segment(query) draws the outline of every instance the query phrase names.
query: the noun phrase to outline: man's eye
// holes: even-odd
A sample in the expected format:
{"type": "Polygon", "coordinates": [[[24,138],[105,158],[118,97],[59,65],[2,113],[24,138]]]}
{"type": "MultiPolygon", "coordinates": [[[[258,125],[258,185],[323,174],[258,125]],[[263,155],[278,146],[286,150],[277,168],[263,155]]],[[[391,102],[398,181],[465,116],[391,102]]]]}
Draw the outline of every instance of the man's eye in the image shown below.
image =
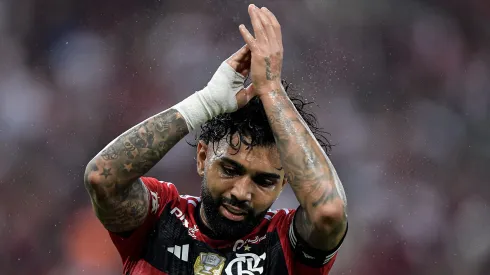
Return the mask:
{"type": "Polygon", "coordinates": [[[232,168],[226,167],[222,167],[222,169],[225,175],[232,176],[237,174],[236,170],[232,168]]]}
{"type": "Polygon", "coordinates": [[[256,183],[264,187],[269,187],[275,185],[276,182],[272,180],[266,179],[255,179],[256,183]]]}

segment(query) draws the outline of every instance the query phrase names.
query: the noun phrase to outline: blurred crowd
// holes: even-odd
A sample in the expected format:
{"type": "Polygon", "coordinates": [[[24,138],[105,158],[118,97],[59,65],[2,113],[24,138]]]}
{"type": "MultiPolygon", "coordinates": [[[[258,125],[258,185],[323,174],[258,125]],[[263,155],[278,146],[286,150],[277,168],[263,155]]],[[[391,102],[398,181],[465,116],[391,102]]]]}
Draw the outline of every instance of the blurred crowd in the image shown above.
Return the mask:
{"type": "MultiPolygon", "coordinates": [[[[283,75],[309,101],[334,146],[331,156],[348,195],[349,231],[332,274],[393,275],[486,275],[490,274],[490,87],[490,2],[483,0],[296,0],[262,1],[253,2],[258,6],[265,5],[276,14],[282,26],[285,51],[283,75]]],[[[156,113],[165,110],[205,85],[219,64],[244,44],[237,28],[242,23],[250,26],[247,10],[248,1],[190,1],[0,0],[0,274],[91,275],[121,274],[120,259],[108,236],[91,211],[90,201],[83,185],[83,173],[87,162],[109,142],[131,126],[156,113]]],[[[199,195],[200,180],[195,171],[195,149],[182,140],[149,174],[176,184],[182,194],[199,195]]],[[[288,188],[274,206],[296,208],[297,200],[288,188]]],[[[185,140],[192,142],[195,136],[191,134],[185,140]]]]}

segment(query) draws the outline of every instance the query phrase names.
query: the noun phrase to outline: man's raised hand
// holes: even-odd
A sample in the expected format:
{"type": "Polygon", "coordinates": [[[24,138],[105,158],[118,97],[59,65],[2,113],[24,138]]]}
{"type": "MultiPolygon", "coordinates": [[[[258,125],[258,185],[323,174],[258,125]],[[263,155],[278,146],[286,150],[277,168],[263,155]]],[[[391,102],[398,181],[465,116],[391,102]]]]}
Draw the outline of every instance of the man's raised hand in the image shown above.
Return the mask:
{"type": "Polygon", "coordinates": [[[254,94],[260,96],[271,91],[273,89],[280,87],[282,63],[283,57],[283,50],[281,28],[279,23],[274,15],[268,9],[264,7],[260,9],[251,3],[248,9],[254,31],[255,37],[251,34],[243,24],[239,27],[242,36],[250,49],[252,55],[251,64],[251,74],[253,85],[253,90],[254,94]]]}

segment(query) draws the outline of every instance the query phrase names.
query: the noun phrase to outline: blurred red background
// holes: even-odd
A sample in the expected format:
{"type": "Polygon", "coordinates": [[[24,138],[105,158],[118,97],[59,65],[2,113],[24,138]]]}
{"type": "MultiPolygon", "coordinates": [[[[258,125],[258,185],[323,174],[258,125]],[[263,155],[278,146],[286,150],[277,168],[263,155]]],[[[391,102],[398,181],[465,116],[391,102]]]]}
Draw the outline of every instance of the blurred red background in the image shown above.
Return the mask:
{"type": "MultiPolygon", "coordinates": [[[[331,156],[348,194],[350,230],[332,274],[393,275],[456,274],[461,275],[490,274],[490,212],[489,208],[490,118],[490,3],[482,0],[463,1],[419,0],[343,0],[254,1],[257,6],[265,5],[276,14],[283,27],[285,54],[283,75],[309,100],[318,103],[313,108],[335,146],[331,156]]],[[[250,26],[247,11],[248,1],[136,1],[19,0],[0,3],[0,274],[121,274],[120,260],[106,233],[93,214],[82,178],[86,163],[113,138],[141,120],[171,106],[205,85],[219,64],[243,44],[237,28],[241,22],[250,26]]],[[[200,178],[195,174],[195,150],[182,141],[149,175],[177,184],[181,193],[199,195],[200,178]]],[[[274,206],[296,208],[297,202],[288,188],[274,206]]]]}

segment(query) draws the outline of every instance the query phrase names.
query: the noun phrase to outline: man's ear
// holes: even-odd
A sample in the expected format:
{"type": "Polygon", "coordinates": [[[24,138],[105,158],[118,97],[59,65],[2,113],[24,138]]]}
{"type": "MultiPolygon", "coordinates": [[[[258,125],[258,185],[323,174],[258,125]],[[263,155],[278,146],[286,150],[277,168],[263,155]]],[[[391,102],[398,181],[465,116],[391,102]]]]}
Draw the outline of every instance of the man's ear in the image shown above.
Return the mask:
{"type": "Polygon", "coordinates": [[[197,145],[197,158],[196,156],[197,163],[197,172],[199,176],[203,177],[204,175],[205,164],[207,156],[208,146],[204,141],[200,140],[197,145]]]}

